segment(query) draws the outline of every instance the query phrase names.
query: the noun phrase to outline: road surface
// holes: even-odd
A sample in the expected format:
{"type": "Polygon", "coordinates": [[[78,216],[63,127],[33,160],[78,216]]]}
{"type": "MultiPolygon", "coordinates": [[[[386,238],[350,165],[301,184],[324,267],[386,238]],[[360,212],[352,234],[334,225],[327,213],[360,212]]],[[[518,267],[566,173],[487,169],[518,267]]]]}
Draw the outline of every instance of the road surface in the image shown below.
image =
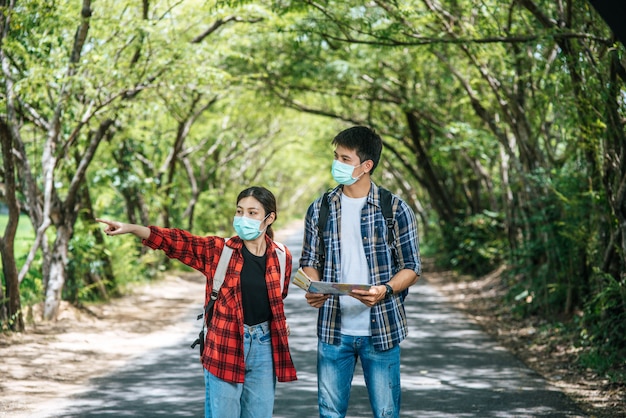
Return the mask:
{"type": "MultiPolygon", "coordinates": [[[[409,336],[402,344],[402,417],[477,417],[586,417],[572,401],[500,346],[477,326],[452,307],[439,292],[423,280],[412,288],[406,303],[410,330],[409,336]]],[[[93,380],[90,388],[81,395],[59,400],[54,409],[40,418],[59,417],[170,417],[203,417],[204,388],[202,371],[195,351],[188,348],[198,332],[194,329],[189,335],[172,341],[168,346],[148,351],[129,366],[93,380]]],[[[303,291],[293,285],[286,301],[286,313],[291,330],[290,345],[298,373],[298,381],[277,384],[274,418],[305,418],[317,416],[316,379],[316,310],[306,304],[303,291]]],[[[371,417],[368,396],[358,364],[348,411],[348,417],[371,417]]],[[[301,248],[302,231],[296,229],[281,239],[293,252],[295,272],[301,248]]],[[[190,307],[188,320],[194,322],[198,307],[190,307]]]]}

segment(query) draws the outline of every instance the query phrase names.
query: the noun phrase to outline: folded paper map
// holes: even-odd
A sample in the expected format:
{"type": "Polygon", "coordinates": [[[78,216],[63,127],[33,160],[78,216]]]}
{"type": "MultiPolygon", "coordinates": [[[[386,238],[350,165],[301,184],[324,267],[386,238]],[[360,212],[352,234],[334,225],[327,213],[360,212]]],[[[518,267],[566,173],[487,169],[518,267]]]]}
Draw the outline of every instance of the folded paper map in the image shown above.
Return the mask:
{"type": "Polygon", "coordinates": [[[340,295],[345,294],[350,294],[354,289],[369,290],[370,285],[360,284],[337,283],[314,281],[300,268],[293,277],[292,281],[295,285],[308,292],[322,294],[336,294],[340,295]]]}

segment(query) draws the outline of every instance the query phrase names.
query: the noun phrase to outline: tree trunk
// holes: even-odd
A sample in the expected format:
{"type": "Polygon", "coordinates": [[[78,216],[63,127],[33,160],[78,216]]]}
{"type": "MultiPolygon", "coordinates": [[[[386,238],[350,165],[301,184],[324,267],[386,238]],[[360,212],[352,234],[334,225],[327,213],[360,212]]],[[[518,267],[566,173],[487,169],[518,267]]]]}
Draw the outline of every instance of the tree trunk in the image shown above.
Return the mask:
{"type": "Polygon", "coordinates": [[[56,318],[62,297],[62,291],[66,280],[67,270],[67,264],[69,244],[72,232],[71,228],[66,226],[59,226],[57,230],[56,239],[52,253],[52,257],[49,269],[50,272],[45,293],[45,300],[43,316],[45,320],[51,320],[56,318]]]}
{"type": "MultiPolygon", "coordinates": [[[[46,190],[46,202],[50,201],[49,217],[54,221],[57,233],[50,261],[49,271],[46,282],[45,291],[46,297],[44,309],[44,319],[49,320],[56,316],[67,274],[68,248],[74,229],[75,222],[81,209],[81,198],[80,189],[84,182],[87,168],[91,162],[99,145],[106,136],[111,135],[110,130],[114,123],[112,119],[105,119],[99,124],[98,129],[89,134],[89,143],[83,154],[77,158],[78,165],[67,190],[67,195],[64,201],[59,200],[55,189],[46,190]]],[[[50,156],[48,160],[44,159],[44,166],[53,160],[50,156]]]]}
{"type": "MultiPolygon", "coordinates": [[[[605,112],[608,121],[606,136],[604,140],[604,155],[603,184],[610,205],[617,222],[612,235],[620,238],[619,253],[620,257],[614,257],[617,266],[613,267],[608,262],[604,262],[606,271],[623,280],[623,276],[626,269],[626,136],[624,132],[624,123],[619,111],[622,92],[618,80],[618,73],[622,70],[618,53],[614,50],[611,55],[610,93],[605,103],[606,107],[605,112]]],[[[608,244],[612,244],[611,239],[608,244]]]]}
{"type": "MultiPolygon", "coordinates": [[[[6,302],[0,303],[0,322],[9,324],[10,329],[17,331],[24,331],[24,324],[21,306],[18,273],[15,257],[14,248],[15,237],[19,220],[19,207],[16,195],[16,186],[14,157],[12,148],[13,138],[10,130],[4,119],[0,119],[0,140],[3,159],[5,201],[9,211],[9,218],[2,237],[0,237],[0,252],[6,286],[6,302]]],[[[2,285],[0,281],[0,295],[2,295],[2,285]]]]}
{"type": "Polygon", "coordinates": [[[415,152],[416,164],[423,171],[425,178],[422,185],[428,190],[433,205],[438,214],[440,221],[451,225],[454,223],[455,215],[455,205],[439,178],[433,166],[432,161],[422,143],[422,136],[420,132],[420,127],[416,116],[410,112],[406,112],[405,115],[415,152]]]}
{"type": "MultiPolygon", "coordinates": [[[[102,266],[102,270],[98,269],[94,270],[92,269],[86,273],[85,281],[96,286],[101,297],[105,299],[109,297],[106,283],[109,283],[108,288],[115,292],[116,287],[115,283],[116,281],[114,276],[110,259],[106,251],[101,250],[96,257],[103,261],[102,266]]],[[[96,224],[89,187],[86,183],[81,189],[81,206],[85,209],[80,211],[80,216],[82,221],[85,225],[96,224]]],[[[106,245],[101,228],[91,229],[96,244],[95,248],[104,249],[106,245]]]]}

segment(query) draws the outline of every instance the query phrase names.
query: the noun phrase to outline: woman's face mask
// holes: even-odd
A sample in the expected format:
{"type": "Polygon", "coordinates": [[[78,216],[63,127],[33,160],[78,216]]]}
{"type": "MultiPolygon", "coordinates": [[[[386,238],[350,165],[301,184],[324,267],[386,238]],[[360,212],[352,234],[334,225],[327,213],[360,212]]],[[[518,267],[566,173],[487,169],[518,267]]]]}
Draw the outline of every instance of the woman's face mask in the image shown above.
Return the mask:
{"type": "Polygon", "coordinates": [[[359,167],[362,163],[356,166],[352,166],[335,159],[332,164],[331,173],[335,181],[340,184],[345,185],[352,185],[365,173],[361,173],[357,178],[352,177],[352,174],[355,168],[359,167]]]}
{"type": "Polygon", "coordinates": [[[264,232],[267,227],[262,230],[260,230],[261,223],[269,217],[269,213],[263,220],[259,220],[250,218],[243,216],[235,216],[233,222],[233,226],[238,236],[244,240],[253,240],[257,238],[264,232]]]}

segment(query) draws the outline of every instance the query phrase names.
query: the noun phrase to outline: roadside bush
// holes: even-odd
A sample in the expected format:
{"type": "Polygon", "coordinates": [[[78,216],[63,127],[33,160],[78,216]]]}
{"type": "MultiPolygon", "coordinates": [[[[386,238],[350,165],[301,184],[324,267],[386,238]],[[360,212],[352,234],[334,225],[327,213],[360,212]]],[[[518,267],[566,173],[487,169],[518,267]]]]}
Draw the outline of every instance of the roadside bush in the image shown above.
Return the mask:
{"type": "Polygon", "coordinates": [[[582,345],[589,348],[580,359],[581,365],[592,368],[600,373],[605,374],[613,380],[625,381],[626,375],[626,278],[618,280],[607,274],[599,275],[599,281],[602,285],[600,290],[586,303],[583,316],[580,322],[580,336],[582,345]]]}
{"type": "Polygon", "coordinates": [[[506,244],[503,238],[503,227],[501,215],[488,211],[483,211],[483,213],[467,217],[454,227],[451,234],[456,239],[454,245],[447,245],[450,250],[448,257],[451,267],[465,274],[470,274],[480,276],[491,271],[504,261],[506,253],[506,244]]]}

